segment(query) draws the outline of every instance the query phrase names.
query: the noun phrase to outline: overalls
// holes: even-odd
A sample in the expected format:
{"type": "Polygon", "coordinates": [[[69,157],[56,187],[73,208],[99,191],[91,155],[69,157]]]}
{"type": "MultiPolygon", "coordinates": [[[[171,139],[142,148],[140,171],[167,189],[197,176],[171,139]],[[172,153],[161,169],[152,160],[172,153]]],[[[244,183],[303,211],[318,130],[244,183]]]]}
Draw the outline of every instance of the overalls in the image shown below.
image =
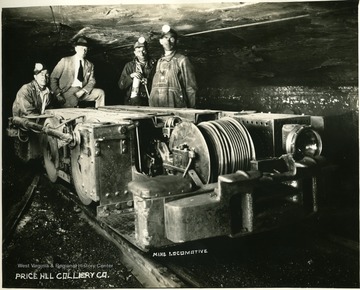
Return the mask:
{"type": "Polygon", "coordinates": [[[183,89],[181,85],[182,80],[180,66],[179,68],[178,59],[176,53],[169,56],[163,57],[159,59],[157,65],[150,96],[149,105],[156,107],[187,107],[187,99],[183,89]]]}

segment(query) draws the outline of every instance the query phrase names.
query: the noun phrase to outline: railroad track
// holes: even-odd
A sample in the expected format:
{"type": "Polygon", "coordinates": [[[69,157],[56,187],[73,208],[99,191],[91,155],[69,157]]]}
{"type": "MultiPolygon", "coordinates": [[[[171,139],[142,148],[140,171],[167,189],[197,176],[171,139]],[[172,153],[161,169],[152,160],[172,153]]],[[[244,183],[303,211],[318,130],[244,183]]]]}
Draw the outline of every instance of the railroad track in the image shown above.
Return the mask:
{"type": "Polygon", "coordinates": [[[84,219],[96,232],[108,240],[119,249],[121,259],[120,263],[124,265],[135,278],[146,288],[173,288],[196,287],[202,287],[201,283],[180,267],[173,264],[165,265],[151,258],[149,254],[144,253],[120,236],[107,225],[96,218],[96,211],[94,207],[84,205],[68,186],[61,183],[62,182],[54,183],[50,182],[46,177],[28,170],[27,173],[32,180],[28,186],[25,183],[23,198],[14,206],[9,215],[4,222],[4,227],[3,244],[8,245],[12,237],[14,231],[20,221],[26,213],[26,209],[32,206],[32,198],[35,192],[40,193],[35,189],[39,186],[46,187],[49,192],[56,193],[57,198],[60,198],[70,202],[75,206],[81,209],[80,218],[84,219]]]}
{"type": "MultiPolygon", "coordinates": [[[[144,287],[157,288],[165,287],[170,288],[196,287],[199,288],[209,287],[209,281],[199,277],[199,272],[189,268],[189,264],[180,262],[178,264],[176,259],[154,259],[150,257],[151,253],[147,254],[139,250],[115,232],[107,225],[96,220],[96,213],[87,206],[83,205],[76,195],[66,187],[61,185],[57,185],[59,189],[58,192],[65,198],[71,199],[75,204],[81,208],[84,216],[91,226],[100,234],[109,240],[120,249],[124,259],[122,263],[132,270],[133,274],[144,287]]],[[[313,238],[315,245],[316,253],[328,252],[329,248],[338,247],[358,252],[358,246],[351,242],[342,238],[340,243],[338,243],[339,238],[336,239],[337,245],[334,245],[334,235],[314,234],[315,229],[304,225],[300,226],[305,234],[304,241],[313,238]]],[[[221,255],[226,255],[236,248],[236,241],[232,239],[228,244],[224,243],[225,247],[229,246],[229,249],[225,249],[221,250],[221,246],[215,241],[211,240],[204,244],[212,248],[212,257],[207,261],[217,261],[222,259],[221,255]]],[[[201,261],[197,266],[206,270],[201,261]]],[[[180,247],[172,247],[175,252],[180,247]]],[[[181,249],[187,249],[183,246],[180,246],[181,249]]],[[[220,283],[215,286],[223,285],[220,283]]]]}
{"type": "MultiPolygon", "coordinates": [[[[312,286],[337,287],[341,284],[353,287],[357,285],[354,276],[348,276],[353,272],[356,258],[354,254],[358,253],[358,246],[343,240],[339,244],[339,239],[334,242],[334,235],[329,241],[326,236],[303,226],[297,230],[290,230],[283,233],[270,233],[259,236],[237,240],[233,240],[223,243],[224,239],[211,239],[200,243],[212,253],[206,256],[171,257],[171,259],[153,258],[151,253],[144,253],[120,236],[105,224],[96,219],[96,212],[94,207],[83,205],[73,191],[61,183],[52,183],[41,175],[39,183],[53,192],[60,198],[65,199],[81,209],[80,218],[85,219],[97,233],[104,237],[118,248],[121,257],[120,261],[141,284],[144,288],[182,288],[196,287],[200,288],[217,287],[281,287],[288,286],[295,287],[312,286]],[[309,276],[304,280],[295,281],[290,274],[296,271],[313,273],[314,277],[309,276]],[[322,263],[326,263],[328,269],[323,273],[323,267],[317,267],[322,263]],[[318,279],[322,279],[328,284],[315,284],[318,279]],[[287,257],[280,257],[275,253],[286,253],[287,257]],[[345,247],[350,250],[344,252],[345,247]]],[[[170,249],[175,251],[179,249],[183,250],[187,249],[185,244],[170,249]]],[[[196,244],[188,246],[195,248],[196,244]]],[[[30,185],[32,191],[34,186],[30,185]]]]}
{"type": "Polygon", "coordinates": [[[200,282],[193,277],[192,277],[181,268],[171,264],[171,269],[165,265],[156,261],[135,247],[114,231],[106,224],[100,221],[96,217],[96,213],[92,208],[81,203],[76,194],[74,193],[65,186],[61,184],[53,184],[43,177],[44,182],[49,183],[60,196],[72,202],[81,209],[83,218],[93,227],[95,231],[113,243],[119,250],[123,259],[121,263],[125,265],[142,285],[147,288],[176,288],[201,287],[200,282]]]}

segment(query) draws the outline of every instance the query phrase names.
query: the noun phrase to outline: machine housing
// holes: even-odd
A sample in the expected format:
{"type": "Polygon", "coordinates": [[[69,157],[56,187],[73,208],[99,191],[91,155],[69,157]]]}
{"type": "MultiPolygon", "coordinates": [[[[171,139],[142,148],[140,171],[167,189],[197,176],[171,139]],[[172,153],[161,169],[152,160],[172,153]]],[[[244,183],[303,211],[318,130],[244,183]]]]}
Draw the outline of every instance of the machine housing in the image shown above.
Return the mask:
{"type": "Polygon", "coordinates": [[[95,203],[97,207],[97,218],[142,250],[147,251],[180,243],[219,236],[237,237],[271,229],[305,218],[317,211],[317,181],[322,164],[319,160],[322,145],[320,134],[314,133],[318,140],[302,141],[304,148],[317,146],[316,150],[304,151],[314,153],[296,160],[293,152],[287,152],[287,141],[291,125],[295,128],[302,126],[313,132],[311,116],[185,109],[120,106],[106,106],[96,110],[75,108],[47,110],[45,116],[12,117],[9,121],[8,135],[15,138],[18,156],[25,160],[42,156],[47,174],[54,183],[60,178],[74,185],[80,199],[85,204],[95,203]]]}

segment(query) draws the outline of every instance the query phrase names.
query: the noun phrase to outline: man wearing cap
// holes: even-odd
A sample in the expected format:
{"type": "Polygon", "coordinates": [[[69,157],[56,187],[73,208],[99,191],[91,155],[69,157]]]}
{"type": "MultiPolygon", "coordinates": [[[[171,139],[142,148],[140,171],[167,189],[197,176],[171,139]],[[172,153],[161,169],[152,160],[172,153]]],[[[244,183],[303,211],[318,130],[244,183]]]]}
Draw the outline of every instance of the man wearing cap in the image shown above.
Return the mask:
{"type": "Polygon", "coordinates": [[[162,31],[160,42],[164,50],[164,55],[158,60],[155,74],[153,79],[152,88],[149,100],[150,106],[159,107],[185,107],[194,108],[195,106],[197,86],[193,67],[187,57],[181,54],[176,51],[178,36],[175,30],[171,29],[168,25],[164,25],[162,31]]]}
{"type": "Polygon", "coordinates": [[[55,67],[50,76],[50,87],[56,96],[63,96],[66,101],[62,107],[74,107],[78,105],[78,102],[85,101],[95,101],[95,107],[104,106],[105,104],[105,94],[103,90],[98,88],[94,88],[96,83],[94,75],[94,65],[86,59],[86,57],[88,50],[88,43],[86,39],[80,36],[74,43],[75,54],[72,56],[62,58],[55,67]]]}
{"type": "Polygon", "coordinates": [[[28,115],[37,115],[44,114],[45,109],[50,106],[55,106],[60,104],[63,100],[60,96],[57,100],[48,88],[49,74],[48,70],[44,64],[40,63],[36,63],[34,69],[33,73],[34,79],[29,83],[23,85],[17,93],[14,103],[12,108],[13,116],[22,117],[28,115]]]}
{"type": "Polygon", "coordinates": [[[133,60],[125,64],[123,71],[118,82],[119,88],[122,90],[126,90],[125,103],[126,105],[147,106],[148,104],[149,93],[151,90],[152,78],[154,73],[155,63],[157,62],[149,57],[147,43],[144,37],[140,37],[134,45],[134,54],[135,56],[133,60]]]}

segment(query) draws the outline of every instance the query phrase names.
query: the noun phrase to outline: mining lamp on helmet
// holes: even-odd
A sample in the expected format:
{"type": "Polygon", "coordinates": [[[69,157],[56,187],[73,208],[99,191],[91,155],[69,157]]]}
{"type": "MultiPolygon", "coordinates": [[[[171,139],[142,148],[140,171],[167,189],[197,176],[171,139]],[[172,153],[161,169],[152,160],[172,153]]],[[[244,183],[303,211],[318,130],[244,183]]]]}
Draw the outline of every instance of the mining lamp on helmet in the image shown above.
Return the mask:
{"type": "Polygon", "coordinates": [[[163,25],[162,28],[162,32],[164,33],[168,33],[171,29],[169,25],[163,25]]]}
{"type": "Polygon", "coordinates": [[[322,141],[320,135],[308,125],[292,124],[287,124],[282,127],[283,145],[283,149],[288,153],[292,154],[294,159],[298,161],[306,157],[315,157],[320,155],[322,151],[322,141]]]}
{"type": "Polygon", "coordinates": [[[138,42],[141,44],[145,43],[146,39],[145,41],[145,38],[142,36],[138,38],[138,42]]]}

